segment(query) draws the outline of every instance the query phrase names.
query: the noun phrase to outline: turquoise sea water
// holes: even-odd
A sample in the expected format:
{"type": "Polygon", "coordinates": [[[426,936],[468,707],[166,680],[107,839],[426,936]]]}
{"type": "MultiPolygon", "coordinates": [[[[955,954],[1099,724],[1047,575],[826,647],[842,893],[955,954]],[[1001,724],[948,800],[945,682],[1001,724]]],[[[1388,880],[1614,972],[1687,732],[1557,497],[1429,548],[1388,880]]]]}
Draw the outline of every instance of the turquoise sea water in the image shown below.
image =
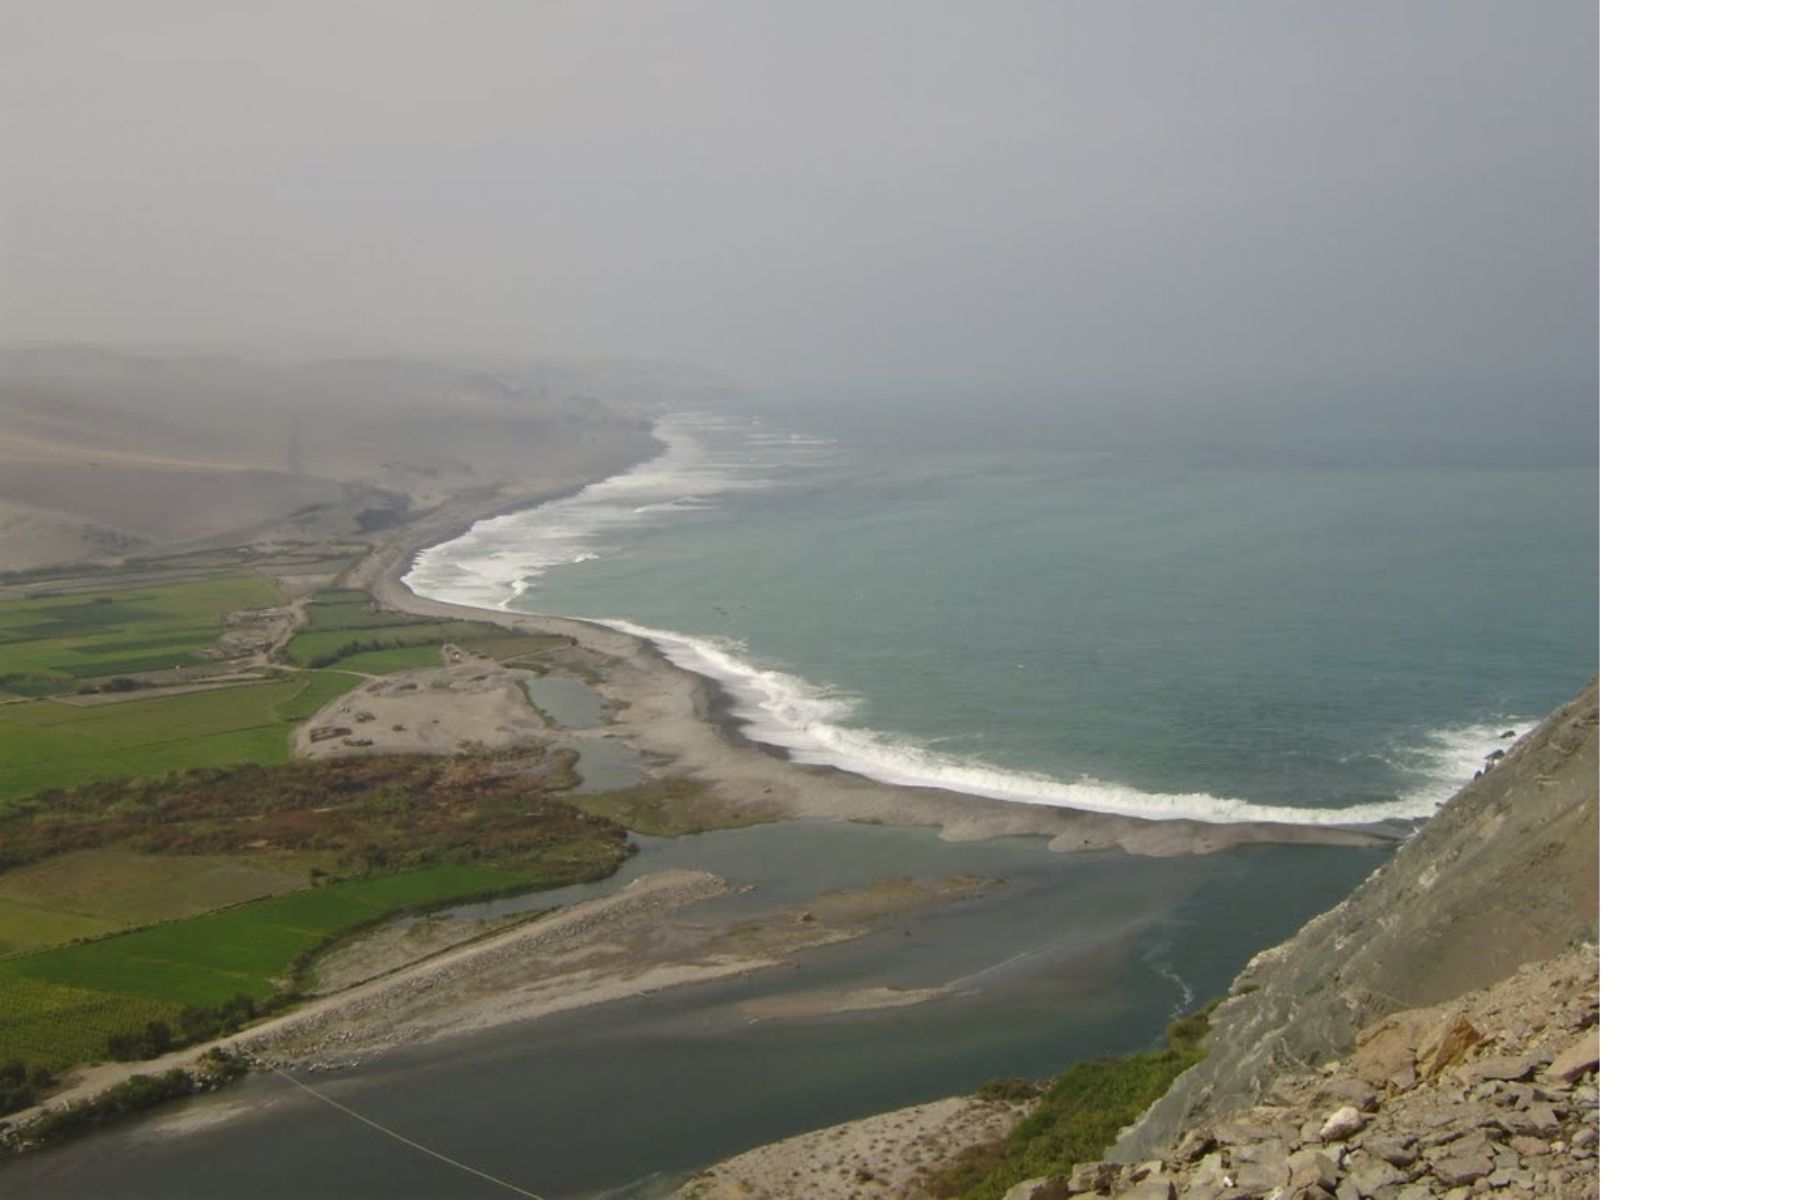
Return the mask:
{"type": "Polygon", "coordinates": [[[883,778],[1004,798],[1142,815],[1342,822],[1425,817],[1507,740],[1576,691],[1597,666],[1597,471],[1575,468],[1235,465],[1180,437],[1111,438],[1097,450],[1065,436],[996,447],[942,414],[903,432],[825,415],[777,420],[742,410],[673,412],[660,423],[666,455],[565,501],[491,521],[421,557],[408,582],[424,595],[604,620],[653,636],[672,657],[725,683],[750,734],[795,756],[883,778]]]}

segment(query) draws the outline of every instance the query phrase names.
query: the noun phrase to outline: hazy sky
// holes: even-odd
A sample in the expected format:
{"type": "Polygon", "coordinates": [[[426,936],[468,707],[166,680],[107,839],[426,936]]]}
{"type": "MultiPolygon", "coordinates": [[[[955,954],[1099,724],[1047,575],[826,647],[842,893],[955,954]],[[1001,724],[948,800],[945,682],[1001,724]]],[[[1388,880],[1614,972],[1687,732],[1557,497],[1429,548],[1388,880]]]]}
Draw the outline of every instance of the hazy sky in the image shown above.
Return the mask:
{"type": "Polygon", "coordinates": [[[1095,390],[1166,397],[1247,385],[1377,394],[1391,388],[1535,389],[1591,411],[1596,363],[1596,9],[1577,0],[1133,2],[642,2],[0,0],[0,316],[6,340],[202,341],[373,336],[431,346],[637,354],[699,362],[773,393],[972,395],[1095,390]]]}

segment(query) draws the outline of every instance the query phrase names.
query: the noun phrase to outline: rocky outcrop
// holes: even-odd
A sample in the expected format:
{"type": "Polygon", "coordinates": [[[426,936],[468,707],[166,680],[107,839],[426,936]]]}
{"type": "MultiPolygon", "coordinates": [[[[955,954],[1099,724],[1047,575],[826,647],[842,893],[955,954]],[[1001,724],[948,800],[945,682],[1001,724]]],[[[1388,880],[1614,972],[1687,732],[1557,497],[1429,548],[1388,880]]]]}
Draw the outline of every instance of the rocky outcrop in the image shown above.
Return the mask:
{"type": "Polygon", "coordinates": [[[1027,1181],[1008,1194],[1020,1197],[1154,1197],[1158,1200],[1419,1200],[1487,1195],[1585,1199],[1599,1196],[1599,989],[1597,948],[1588,945],[1522,968],[1502,983],[1433,1007],[1395,1012],[1362,1028],[1345,1059],[1270,1080],[1257,1104],[1219,1113],[1185,1130],[1169,1154],[1139,1162],[1079,1164],[1064,1178],[1027,1181]]]}
{"type": "MultiPolygon", "coordinates": [[[[1121,1138],[1110,1157],[1130,1162],[1168,1153],[1182,1133],[1218,1112],[1243,1108],[1262,1099],[1274,1080],[1348,1055],[1360,1031],[1391,1013],[1430,1006],[1507,978],[1524,963],[1546,960],[1598,935],[1599,688],[1596,680],[1459,793],[1355,893],[1284,943],[1253,958],[1212,1017],[1207,1056],[1121,1138]]],[[[1469,1053],[1474,1030],[1447,1030],[1433,1072],[1469,1053]]]]}

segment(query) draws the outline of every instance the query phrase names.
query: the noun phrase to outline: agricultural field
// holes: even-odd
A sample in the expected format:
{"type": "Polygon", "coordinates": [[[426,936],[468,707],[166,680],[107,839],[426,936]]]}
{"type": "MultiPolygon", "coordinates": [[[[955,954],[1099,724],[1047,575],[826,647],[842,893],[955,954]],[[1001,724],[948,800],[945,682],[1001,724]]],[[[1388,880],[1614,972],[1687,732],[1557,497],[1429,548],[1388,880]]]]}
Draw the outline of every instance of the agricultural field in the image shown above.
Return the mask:
{"type": "Polygon", "coordinates": [[[447,642],[490,658],[503,659],[567,644],[562,638],[514,635],[495,625],[464,620],[441,621],[375,610],[367,593],[349,589],[334,589],[316,594],[307,603],[307,624],[290,641],[285,650],[290,661],[302,667],[320,668],[330,666],[366,674],[384,674],[439,665],[442,646],[447,642]]]}
{"type": "Polygon", "coordinates": [[[563,760],[537,751],[458,758],[401,756],[204,769],[154,779],[110,780],[37,796],[0,812],[0,934],[17,943],[0,962],[0,1057],[54,1069],[97,1058],[147,1055],[172,1039],[212,1036],[282,1002],[301,983],[293,974],[334,938],[398,912],[424,910],[463,899],[603,877],[632,852],[622,828],[554,796],[568,781],[563,760]],[[140,926],[107,936],[106,924],[140,926]]]}
{"type": "Polygon", "coordinates": [[[77,690],[89,681],[134,673],[213,665],[201,653],[216,645],[227,613],[280,605],[286,600],[271,580],[258,576],[237,576],[108,591],[84,591],[0,601],[0,694],[35,697],[77,690]]]}
{"type": "Polygon", "coordinates": [[[425,910],[468,898],[603,877],[632,852],[622,827],[556,797],[574,781],[566,756],[536,751],[445,758],[392,755],[333,762],[289,760],[291,729],[371,674],[437,664],[448,640],[479,654],[512,657],[566,644],[564,639],[524,637],[480,622],[426,620],[374,611],[366,594],[342,589],[316,594],[291,652],[298,668],[266,661],[287,626],[281,592],[261,578],[239,576],[0,600],[0,1050],[0,1058],[54,1070],[94,1059],[147,1057],[170,1045],[211,1037],[290,1002],[311,957],[337,937],[402,911],[425,910]],[[346,670],[308,669],[308,661],[352,662],[346,670]]]}
{"type": "Polygon", "coordinates": [[[121,848],[79,849],[0,873],[0,957],[158,922],[186,917],[308,886],[310,868],[325,860],[320,856],[257,856],[154,855],[121,848]]]}
{"type": "Polygon", "coordinates": [[[46,699],[0,705],[0,806],[48,788],[62,788],[113,777],[146,777],[192,767],[250,762],[267,764],[287,761],[290,728],[360,682],[355,676],[333,672],[294,672],[262,682],[185,694],[156,696],[82,708],[46,699]]]}
{"type": "Polygon", "coordinates": [[[437,865],[363,880],[326,885],[110,937],[0,960],[0,1059],[13,1058],[54,1069],[107,1057],[111,1038],[138,1033],[154,1020],[177,1026],[185,1009],[218,1007],[242,995],[261,1002],[284,990],[294,961],[345,932],[394,913],[512,889],[533,880],[527,872],[482,865],[437,865]]]}

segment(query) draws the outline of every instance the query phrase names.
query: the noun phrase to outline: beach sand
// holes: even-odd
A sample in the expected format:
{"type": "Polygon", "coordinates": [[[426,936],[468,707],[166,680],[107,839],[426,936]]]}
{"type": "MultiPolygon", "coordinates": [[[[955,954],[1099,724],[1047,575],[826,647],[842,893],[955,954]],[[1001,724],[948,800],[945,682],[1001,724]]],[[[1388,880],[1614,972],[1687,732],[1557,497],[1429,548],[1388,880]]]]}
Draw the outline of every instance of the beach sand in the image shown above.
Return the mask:
{"type": "Polygon", "coordinates": [[[447,504],[379,544],[353,571],[346,585],[366,588],[386,607],[423,616],[487,621],[524,633],[562,635],[582,649],[612,716],[610,732],[644,756],[654,777],[692,779],[706,784],[706,801],[722,824],[740,824],[747,819],[819,818],[938,828],[946,840],[972,840],[1005,836],[1042,836],[1053,850],[1067,851],[1117,846],[1133,853],[1158,856],[1216,852],[1236,845],[1272,842],[1359,846],[1385,844],[1397,839],[1392,833],[1356,828],[1259,823],[1211,823],[1188,820],[1155,821],[1048,806],[1005,802],[938,789],[887,784],[830,767],[794,763],[780,751],[743,738],[720,688],[712,681],[673,664],[650,642],[590,621],[477,608],[420,597],[402,583],[418,551],[461,534],[477,519],[541,503],[595,481],[585,479],[532,496],[513,496],[503,505],[472,497],[447,504]]]}

